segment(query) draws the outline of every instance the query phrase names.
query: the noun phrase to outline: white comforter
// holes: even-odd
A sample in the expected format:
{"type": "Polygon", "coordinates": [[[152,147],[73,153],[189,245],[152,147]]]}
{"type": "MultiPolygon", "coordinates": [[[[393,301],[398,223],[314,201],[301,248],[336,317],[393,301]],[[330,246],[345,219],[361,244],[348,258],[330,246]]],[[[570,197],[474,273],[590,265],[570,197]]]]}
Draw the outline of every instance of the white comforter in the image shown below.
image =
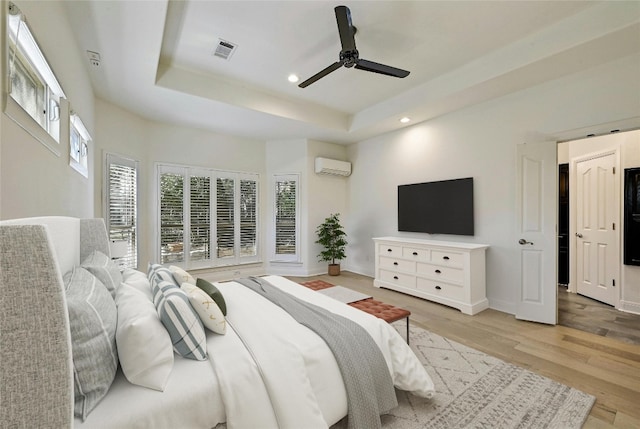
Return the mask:
{"type": "MultiPolygon", "coordinates": [[[[284,311],[257,294],[235,282],[216,283],[227,303],[229,328],[226,336],[209,336],[208,345],[209,358],[218,378],[229,429],[246,428],[325,428],[335,423],[347,414],[347,398],[338,366],[332,354],[322,339],[307,328],[299,324],[284,311]]],[[[433,382],[410,348],[394,328],[382,320],[278,276],[270,276],[265,279],[292,295],[354,320],[366,329],[378,345],[384,356],[396,387],[427,398],[434,394],[433,382]]]]}

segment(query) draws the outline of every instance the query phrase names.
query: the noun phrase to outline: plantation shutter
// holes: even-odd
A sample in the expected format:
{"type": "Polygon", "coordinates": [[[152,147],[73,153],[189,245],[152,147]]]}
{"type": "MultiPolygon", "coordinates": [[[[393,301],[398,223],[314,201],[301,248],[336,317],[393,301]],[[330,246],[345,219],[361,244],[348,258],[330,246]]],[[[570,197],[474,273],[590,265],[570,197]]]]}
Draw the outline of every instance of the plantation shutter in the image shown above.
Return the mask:
{"type": "Polygon", "coordinates": [[[190,178],[190,237],[189,258],[191,262],[198,261],[209,260],[211,256],[210,254],[211,234],[211,179],[209,175],[192,175],[190,178]]]}
{"type": "Polygon", "coordinates": [[[161,168],[160,175],[160,234],[161,264],[184,262],[184,193],[185,177],[184,173],[168,171],[163,171],[161,168]]]}
{"type": "Polygon", "coordinates": [[[235,179],[224,177],[218,177],[216,180],[216,221],[217,243],[217,258],[229,258],[235,256],[235,208],[234,204],[235,190],[235,179]]]}
{"type": "Polygon", "coordinates": [[[118,264],[122,267],[137,268],[138,261],[137,256],[137,161],[125,159],[112,154],[107,154],[107,183],[106,224],[110,240],[115,241],[125,241],[127,250],[127,254],[118,259],[118,264]]]}
{"type": "Polygon", "coordinates": [[[251,257],[257,255],[257,180],[240,179],[240,257],[251,257]]]}
{"type": "Polygon", "coordinates": [[[280,175],[275,178],[275,254],[276,260],[297,260],[298,250],[298,212],[297,208],[298,194],[298,179],[297,175],[280,175]]]}

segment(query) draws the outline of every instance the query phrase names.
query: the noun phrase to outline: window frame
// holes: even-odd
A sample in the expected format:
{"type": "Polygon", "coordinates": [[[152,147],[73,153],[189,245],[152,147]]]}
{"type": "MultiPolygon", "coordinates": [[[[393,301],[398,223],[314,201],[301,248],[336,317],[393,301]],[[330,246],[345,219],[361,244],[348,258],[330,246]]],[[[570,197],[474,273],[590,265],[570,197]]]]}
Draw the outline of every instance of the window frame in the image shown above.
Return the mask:
{"type": "Polygon", "coordinates": [[[273,229],[271,256],[271,262],[278,263],[302,263],[301,250],[301,224],[300,201],[300,173],[289,173],[287,174],[274,174],[272,180],[273,204],[273,215],[272,219],[273,229]],[[278,183],[284,181],[293,181],[296,185],[294,203],[295,201],[295,219],[294,226],[295,252],[287,254],[277,253],[278,215],[278,183]]]}
{"type": "Polygon", "coordinates": [[[69,125],[69,149],[70,166],[86,178],[89,176],[89,144],[92,140],[90,135],[83,122],[77,113],[72,112],[70,116],[69,125]],[[74,135],[77,136],[78,142],[78,149],[74,148],[73,139],[74,135]]]}
{"type": "Polygon", "coordinates": [[[128,158],[112,153],[105,153],[104,160],[104,172],[103,176],[104,190],[104,216],[107,233],[111,242],[113,242],[110,210],[111,202],[111,170],[110,166],[113,164],[120,165],[131,168],[135,171],[135,191],[133,208],[134,212],[134,223],[133,227],[132,240],[127,240],[129,252],[134,263],[127,263],[129,255],[119,261],[119,265],[123,267],[137,268],[139,264],[139,227],[138,229],[139,200],[138,196],[140,179],[139,168],[139,161],[128,158]]]}
{"type": "Polygon", "coordinates": [[[60,141],[63,130],[61,118],[66,117],[68,110],[65,93],[56,77],[23,15],[13,3],[8,2],[8,8],[17,11],[17,15],[7,12],[5,35],[6,39],[7,53],[4,59],[7,71],[4,94],[5,98],[4,112],[13,121],[57,156],[61,155],[60,141]],[[44,125],[36,118],[12,96],[12,75],[18,62],[24,70],[24,75],[30,79],[35,81],[44,88],[42,105],[37,104],[37,109],[44,109],[44,125]]]}
{"type": "Polygon", "coordinates": [[[158,262],[163,264],[161,236],[161,198],[160,181],[163,173],[181,174],[184,179],[184,183],[182,199],[183,205],[183,253],[182,260],[169,262],[172,264],[187,269],[200,269],[242,265],[261,262],[259,235],[260,230],[259,203],[260,174],[256,173],[233,172],[199,167],[184,166],[162,163],[156,163],[155,191],[156,195],[156,220],[155,224],[156,232],[155,252],[158,262]],[[190,191],[191,177],[202,177],[204,176],[210,177],[210,194],[209,209],[210,227],[209,258],[191,260],[191,195],[190,191]],[[234,220],[233,229],[233,255],[221,257],[218,256],[218,225],[217,220],[218,198],[217,185],[218,179],[230,179],[234,181],[233,186],[234,191],[233,216],[234,220]],[[241,216],[240,199],[241,191],[240,186],[242,180],[249,180],[255,182],[255,220],[255,255],[243,255],[241,251],[241,216]]]}

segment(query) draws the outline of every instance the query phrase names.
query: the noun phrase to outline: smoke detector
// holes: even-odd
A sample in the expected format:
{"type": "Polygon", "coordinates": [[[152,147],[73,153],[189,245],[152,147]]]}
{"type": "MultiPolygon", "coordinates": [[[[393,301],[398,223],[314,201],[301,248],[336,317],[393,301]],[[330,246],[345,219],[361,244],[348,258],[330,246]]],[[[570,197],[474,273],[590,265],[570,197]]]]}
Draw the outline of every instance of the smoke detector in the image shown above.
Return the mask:
{"type": "Polygon", "coordinates": [[[216,45],[214,51],[212,55],[226,60],[229,60],[237,48],[237,45],[228,41],[222,39],[218,39],[218,43],[216,45]]]}

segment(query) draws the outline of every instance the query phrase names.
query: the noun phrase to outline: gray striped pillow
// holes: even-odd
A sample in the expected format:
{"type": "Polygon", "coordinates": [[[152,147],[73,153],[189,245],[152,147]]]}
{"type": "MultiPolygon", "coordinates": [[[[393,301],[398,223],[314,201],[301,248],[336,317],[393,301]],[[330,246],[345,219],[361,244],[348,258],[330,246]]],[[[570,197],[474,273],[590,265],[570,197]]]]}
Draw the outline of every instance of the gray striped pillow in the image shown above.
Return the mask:
{"type": "Polygon", "coordinates": [[[187,296],[178,286],[169,270],[157,264],[149,264],[149,279],[151,284],[153,299],[161,321],[167,330],[171,338],[174,350],[183,357],[196,360],[203,360],[207,359],[206,342],[206,337],[203,325],[199,317],[192,307],[187,296]]]}
{"type": "Polygon", "coordinates": [[[69,317],[72,348],[74,379],[75,401],[74,411],[76,415],[84,419],[107,393],[114,379],[118,365],[118,359],[115,338],[117,319],[117,312],[115,303],[106,287],[95,277],[85,269],[77,267],[64,276],[65,292],[69,317]]]}
{"type": "Polygon", "coordinates": [[[104,284],[111,294],[112,297],[115,298],[115,292],[122,281],[122,276],[119,267],[105,254],[99,251],[94,251],[82,261],[81,266],[99,279],[104,284]]]}

